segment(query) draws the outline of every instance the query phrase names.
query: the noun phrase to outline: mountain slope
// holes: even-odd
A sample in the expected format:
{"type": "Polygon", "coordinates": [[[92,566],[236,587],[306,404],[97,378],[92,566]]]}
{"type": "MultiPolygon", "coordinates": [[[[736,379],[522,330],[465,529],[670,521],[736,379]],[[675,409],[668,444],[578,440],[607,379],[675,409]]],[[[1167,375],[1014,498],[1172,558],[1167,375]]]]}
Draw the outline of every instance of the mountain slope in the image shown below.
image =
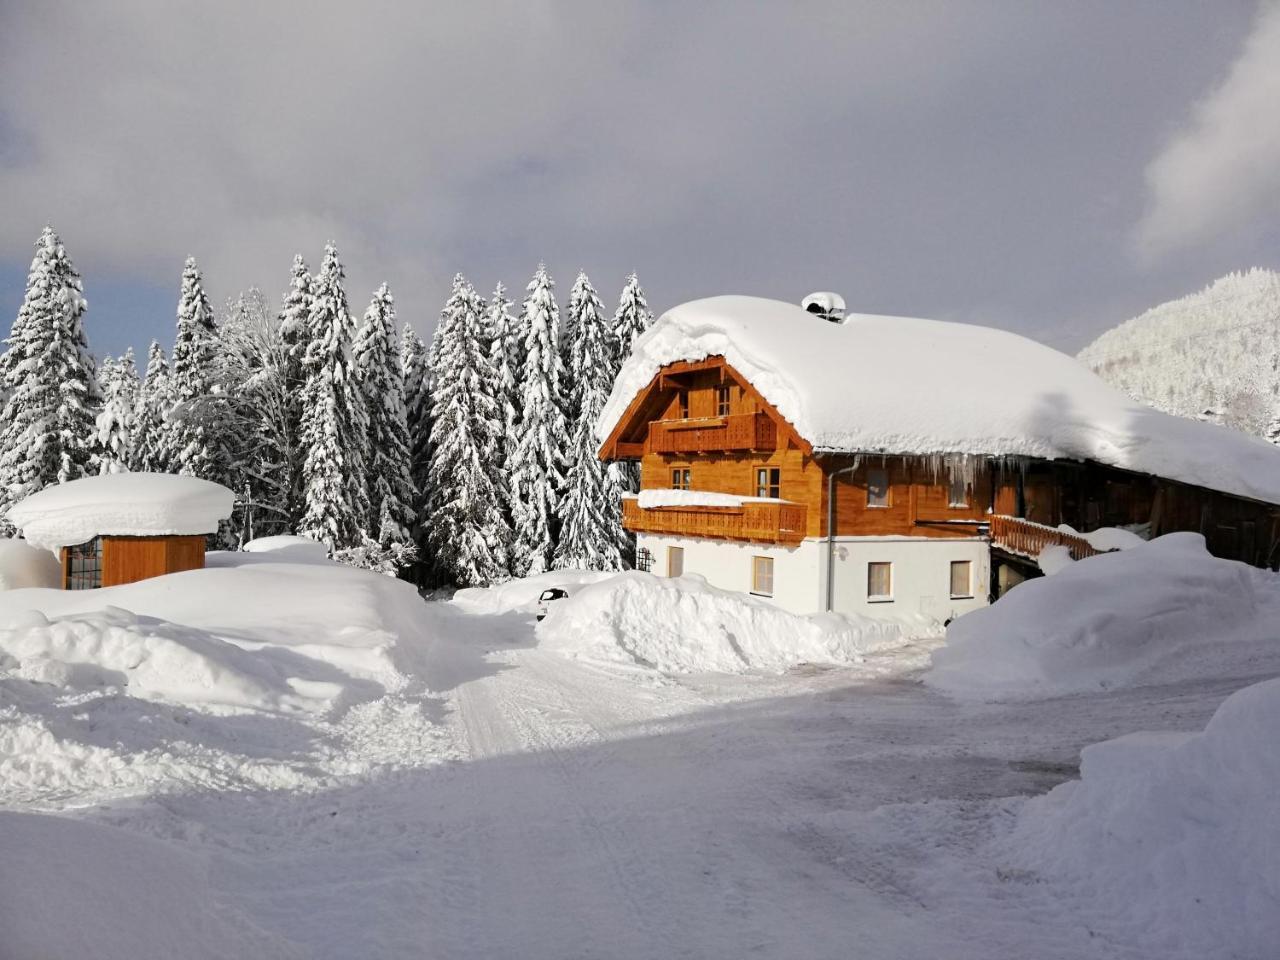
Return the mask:
{"type": "Polygon", "coordinates": [[[1280,440],[1280,272],[1256,268],[1222,277],[1198,293],[1159,305],[1103,334],[1079,353],[1078,358],[1111,384],[1157,409],[1183,416],[1213,420],[1243,431],[1280,440]]]}

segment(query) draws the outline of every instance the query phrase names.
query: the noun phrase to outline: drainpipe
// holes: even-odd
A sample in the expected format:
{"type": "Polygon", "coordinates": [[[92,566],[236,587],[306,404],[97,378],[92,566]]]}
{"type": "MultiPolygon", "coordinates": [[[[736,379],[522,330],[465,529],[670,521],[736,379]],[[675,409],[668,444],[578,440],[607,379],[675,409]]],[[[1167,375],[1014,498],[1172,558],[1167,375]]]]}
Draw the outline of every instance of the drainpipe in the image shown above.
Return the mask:
{"type": "Polygon", "coordinates": [[[830,613],[834,607],[834,586],[835,580],[834,569],[835,529],[836,514],[835,505],[836,480],[839,475],[855,471],[860,464],[856,462],[838,470],[834,470],[828,474],[827,546],[827,577],[825,610],[830,613]]]}

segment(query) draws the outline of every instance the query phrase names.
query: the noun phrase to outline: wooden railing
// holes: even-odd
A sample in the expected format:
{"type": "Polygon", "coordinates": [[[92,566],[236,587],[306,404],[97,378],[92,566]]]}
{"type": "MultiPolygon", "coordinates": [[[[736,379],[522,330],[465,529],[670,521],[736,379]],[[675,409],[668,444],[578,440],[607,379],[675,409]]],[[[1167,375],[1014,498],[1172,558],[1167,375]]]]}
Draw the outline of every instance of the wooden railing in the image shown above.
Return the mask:
{"type": "Polygon", "coordinates": [[[1034,559],[1047,547],[1055,545],[1067,547],[1073,560],[1079,560],[1102,553],[1080,537],[1065,533],[1054,528],[1023,519],[999,515],[990,517],[990,534],[992,544],[1009,552],[1034,559]]]}
{"type": "Polygon", "coordinates": [[[798,543],[806,534],[807,508],[802,504],[766,502],[758,503],[745,503],[737,507],[667,507],[641,509],[636,499],[625,499],[623,503],[623,526],[631,532],[789,544],[798,543]]]}
{"type": "Polygon", "coordinates": [[[649,427],[650,450],[657,453],[695,453],[705,451],[755,450],[772,450],[777,448],[777,424],[766,414],[757,412],[719,417],[650,422],[649,427]]]}

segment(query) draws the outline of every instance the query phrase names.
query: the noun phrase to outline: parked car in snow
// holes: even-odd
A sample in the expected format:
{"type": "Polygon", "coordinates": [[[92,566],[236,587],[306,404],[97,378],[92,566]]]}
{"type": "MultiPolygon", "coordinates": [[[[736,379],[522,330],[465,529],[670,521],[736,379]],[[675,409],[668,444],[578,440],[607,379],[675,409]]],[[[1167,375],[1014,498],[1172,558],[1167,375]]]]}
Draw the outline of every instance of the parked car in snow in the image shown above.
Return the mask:
{"type": "Polygon", "coordinates": [[[564,599],[568,597],[569,593],[567,589],[563,587],[553,587],[545,590],[540,594],[537,605],[536,619],[540,621],[544,620],[549,613],[550,605],[556,601],[564,599]]]}

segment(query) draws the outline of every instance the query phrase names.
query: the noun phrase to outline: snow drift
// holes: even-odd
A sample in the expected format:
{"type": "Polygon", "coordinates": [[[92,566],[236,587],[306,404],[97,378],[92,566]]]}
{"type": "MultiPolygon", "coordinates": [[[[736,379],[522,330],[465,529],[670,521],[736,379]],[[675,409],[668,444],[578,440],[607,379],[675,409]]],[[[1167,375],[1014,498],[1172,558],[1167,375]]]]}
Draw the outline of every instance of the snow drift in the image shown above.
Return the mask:
{"type": "Polygon", "coordinates": [[[1045,879],[1071,883],[1073,895],[1112,915],[1120,904],[1126,920],[1141,930],[1141,939],[1160,955],[1273,957],[1280,942],[1280,822],[1276,815],[1276,799],[1280,794],[1280,752],[1275,749],[1280,726],[1280,682],[1279,678],[1242,689],[1222,703],[1202,733],[1138,733],[1084,748],[1080,780],[1064,784],[1024,806],[1011,841],[1012,857],[1045,879]]]}
{"type": "Polygon", "coordinates": [[[143,536],[208,534],[217,531],[219,522],[231,514],[234,500],[233,492],[219,484],[189,476],[146,473],[121,473],[84,478],[45,488],[10,508],[8,519],[22,531],[24,538],[34,545],[52,549],[86,542],[100,535],[143,536]]]}
{"type": "Polygon", "coordinates": [[[58,558],[48,550],[34,547],[22,540],[0,538],[0,591],[34,587],[57,588],[61,585],[61,568],[58,558]]]}
{"type": "Polygon", "coordinates": [[[571,588],[596,583],[609,578],[615,574],[597,571],[565,570],[556,570],[516,579],[490,587],[478,587],[459,589],[453,596],[452,603],[469,613],[484,615],[500,614],[518,611],[532,613],[542,592],[552,587],[571,588]]]}
{"type": "Polygon", "coordinates": [[[712,587],[701,577],[660,578],[632,571],[589,586],[557,604],[537,629],[540,646],[576,657],[638,664],[669,673],[780,671],[800,663],[839,664],[857,662],[865,654],[901,645],[905,640],[902,625],[889,621],[834,614],[799,616],[776,607],[767,601],[712,587]]]}
{"type": "Polygon", "coordinates": [[[681,304],[666,313],[637,340],[597,424],[598,438],[606,439],[629,405],[666,363],[723,356],[819,451],[999,455],[1089,460],[1280,504],[1280,449],[1261,440],[1212,425],[1162,414],[1128,398],[1071,357],[1014,333],[974,325],[909,318],[850,314],[841,325],[816,318],[796,305],[755,297],[721,296],[681,304]],[[999,376],[981,380],[973,370],[999,370],[999,376]],[[900,374],[909,360],[912,377],[900,374]]]}
{"type": "Polygon", "coordinates": [[[1258,643],[1275,643],[1280,634],[1280,582],[1274,574],[1210,555],[1200,534],[1174,533],[1123,551],[1096,556],[1060,567],[1053,576],[1024,582],[992,606],[959,617],[948,628],[946,646],[936,651],[925,682],[955,695],[994,699],[1049,696],[1193,675],[1211,661],[1219,674],[1232,657],[1248,659],[1258,643]]]}

